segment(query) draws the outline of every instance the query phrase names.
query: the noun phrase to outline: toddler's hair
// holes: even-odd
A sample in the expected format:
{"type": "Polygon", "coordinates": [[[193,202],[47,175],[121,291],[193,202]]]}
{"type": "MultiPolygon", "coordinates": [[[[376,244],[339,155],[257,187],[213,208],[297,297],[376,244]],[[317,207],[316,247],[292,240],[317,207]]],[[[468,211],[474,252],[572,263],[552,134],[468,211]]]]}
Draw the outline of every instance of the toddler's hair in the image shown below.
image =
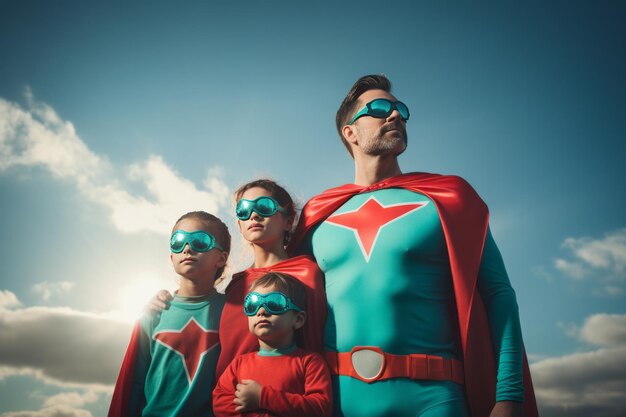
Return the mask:
{"type": "Polygon", "coordinates": [[[281,292],[288,296],[296,305],[304,311],[307,309],[307,303],[306,288],[304,284],[292,276],[284,273],[271,272],[264,275],[253,282],[250,288],[250,292],[259,287],[267,287],[274,286],[276,290],[281,292]]]}

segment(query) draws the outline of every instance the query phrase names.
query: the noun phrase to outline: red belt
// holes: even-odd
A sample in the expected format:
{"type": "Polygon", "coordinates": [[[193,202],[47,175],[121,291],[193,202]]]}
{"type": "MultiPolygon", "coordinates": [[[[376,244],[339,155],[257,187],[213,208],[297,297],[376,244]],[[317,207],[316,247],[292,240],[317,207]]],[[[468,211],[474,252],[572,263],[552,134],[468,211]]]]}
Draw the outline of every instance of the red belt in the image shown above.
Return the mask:
{"type": "Polygon", "coordinates": [[[438,356],[422,354],[398,355],[386,353],[377,347],[361,346],[353,348],[350,352],[323,352],[332,374],[352,377],[368,383],[391,378],[408,378],[418,380],[449,380],[464,386],[464,374],[462,362],[456,359],[448,359],[438,356]]]}

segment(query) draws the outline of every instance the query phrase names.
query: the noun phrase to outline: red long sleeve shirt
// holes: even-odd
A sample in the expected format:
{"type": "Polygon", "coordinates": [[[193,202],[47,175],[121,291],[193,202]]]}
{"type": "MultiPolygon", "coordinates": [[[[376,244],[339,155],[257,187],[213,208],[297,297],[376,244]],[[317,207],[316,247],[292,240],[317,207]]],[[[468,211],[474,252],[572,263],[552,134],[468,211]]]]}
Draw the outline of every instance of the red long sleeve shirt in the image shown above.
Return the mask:
{"type": "Polygon", "coordinates": [[[230,365],[221,376],[213,393],[213,405],[215,417],[229,417],[243,415],[247,417],[268,417],[272,416],[289,417],[311,417],[330,416],[332,412],[332,388],[330,375],[327,365],[319,354],[298,349],[293,352],[278,356],[263,356],[256,352],[238,356],[230,365]],[[259,383],[262,387],[259,409],[254,411],[241,414],[235,411],[236,405],[233,403],[237,384],[246,379],[254,380],[259,383]]]}

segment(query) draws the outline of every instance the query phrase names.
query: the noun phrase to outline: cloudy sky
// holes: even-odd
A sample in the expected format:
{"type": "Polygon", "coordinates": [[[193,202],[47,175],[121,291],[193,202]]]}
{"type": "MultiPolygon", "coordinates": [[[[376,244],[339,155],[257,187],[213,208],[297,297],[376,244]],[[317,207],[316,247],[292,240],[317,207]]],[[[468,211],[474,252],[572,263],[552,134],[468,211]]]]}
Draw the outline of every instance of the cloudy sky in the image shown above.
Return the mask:
{"type": "MultiPolygon", "coordinates": [[[[177,286],[168,259],[167,235],[176,218],[187,211],[204,208],[226,219],[236,237],[230,195],[238,185],[253,178],[269,176],[283,183],[302,203],[321,190],[352,181],[353,167],[334,130],[334,114],[345,93],[360,75],[383,72],[393,80],[396,96],[410,106],[409,149],[400,159],[403,170],[459,174],[470,181],[490,206],[492,230],[504,257],[520,305],[522,324],[542,416],[621,416],[626,408],[626,182],[622,167],[626,154],[626,7],[622,1],[581,1],[502,3],[396,1],[387,5],[370,1],[322,2],[264,1],[163,3],[153,1],[128,4],[0,0],[0,221],[4,236],[0,243],[0,417],[104,417],[132,322],[155,290],[177,286]]],[[[239,240],[230,262],[231,272],[244,268],[250,257],[239,240]]]]}

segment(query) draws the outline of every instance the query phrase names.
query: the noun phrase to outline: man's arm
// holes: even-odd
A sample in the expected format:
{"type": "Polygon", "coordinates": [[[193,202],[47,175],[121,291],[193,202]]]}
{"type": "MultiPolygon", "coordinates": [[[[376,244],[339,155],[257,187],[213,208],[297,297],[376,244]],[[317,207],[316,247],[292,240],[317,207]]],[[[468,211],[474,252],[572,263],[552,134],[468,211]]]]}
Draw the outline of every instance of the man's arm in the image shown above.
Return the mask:
{"type": "Polygon", "coordinates": [[[515,293],[511,285],[499,251],[488,229],[479,272],[478,287],[484,303],[489,323],[491,337],[494,349],[497,371],[496,402],[507,402],[493,409],[499,413],[491,416],[509,416],[509,412],[521,407],[524,397],[523,372],[523,344],[517,303],[515,293]]]}

